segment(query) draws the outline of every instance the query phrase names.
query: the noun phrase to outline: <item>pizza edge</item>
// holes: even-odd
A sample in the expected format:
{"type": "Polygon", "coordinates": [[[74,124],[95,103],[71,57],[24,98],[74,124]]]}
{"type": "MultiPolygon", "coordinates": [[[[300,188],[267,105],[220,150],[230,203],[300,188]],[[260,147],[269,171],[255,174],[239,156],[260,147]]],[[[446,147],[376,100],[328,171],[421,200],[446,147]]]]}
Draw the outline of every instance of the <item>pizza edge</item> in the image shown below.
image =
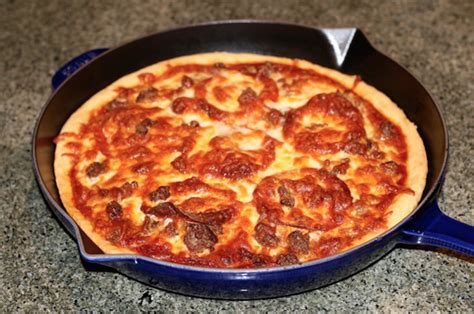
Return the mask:
{"type": "Polygon", "coordinates": [[[416,209],[418,204],[421,199],[426,183],[426,179],[428,170],[428,164],[425,146],[417,130],[417,126],[408,119],[403,111],[387,96],[373,87],[361,81],[352,92],[367,100],[392,123],[399,126],[405,138],[407,146],[407,159],[406,166],[407,174],[405,186],[413,191],[414,195],[403,193],[398,195],[395,200],[386,211],[388,215],[386,228],[372,232],[357,240],[353,243],[352,248],[377,237],[391,229],[411,214],[416,209]]]}
{"type": "MultiPolygon", "coordinates": [[[[375,230],[355,241],[346,251],[375,238],[389,230],[410,214],[416,207],[421,198],[425,186],[427,173],[427,159],[424,145],[415,125],[407,118],[402,110],[384,94],[361,80],[353,90],[358,95],[368,101],[389,120],[400,127],[405,137],[407,145],[407,177],[406,186],[414,191],[414,195],[406,194],[401,194],[386,212],[390,215],[387,219],[387,227],[380,230],[375,230]]],[[[188,63],[211,64],[218,62],[226,63],[259,62],[267,61],[298,66],[302,68],[311,69],[336,81],[350,90],[355,82],[357,76],[352,76],[302,60],[244,53],[213,52],[180,57],[160,62],[124,76],[97,93],[88,100],[71,115],[62,128],[60,134],[67,132],[78,133],[80,126],[88,121],[90,113],[103,104],[114,99],[118,94],[113,90],[118,87],[132,87],[140,83],[137,76],[141,73],[151,72],[158,75],[166,71],[169,66],[175,66],[188,63]]],[[[72,151],[67,146],[68,140],[60,140],[55,150],[54,167],[56,182],[62,202],[68,213],[93,242],[106,254],[138,254],[132,250],[114,245],[99,234],[95,232],[92,223],[74,206],[71,183],[69,179],[69,172],[72,166],[72,160],[68,155],[72,151]]]]}

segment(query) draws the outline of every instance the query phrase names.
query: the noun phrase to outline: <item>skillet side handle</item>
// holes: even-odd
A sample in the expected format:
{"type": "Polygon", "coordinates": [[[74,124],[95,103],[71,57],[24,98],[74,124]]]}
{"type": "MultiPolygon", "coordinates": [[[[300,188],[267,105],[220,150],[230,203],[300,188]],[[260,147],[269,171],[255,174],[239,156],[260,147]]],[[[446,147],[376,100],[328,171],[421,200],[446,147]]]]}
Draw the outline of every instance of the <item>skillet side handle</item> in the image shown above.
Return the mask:
{"type": "Polygon", "coordinates": [[[474,255],[474,227],[446,216],[440,209],[435,199],[421,215],[414,218],[402,231],[400,243],[411,245],[427,245],[450,249],[467,255],[473,257],[474,255]]]}
{"type": "Polygon", "coordinates": [[[67,62],[56,71],[52,78],[51,83],[53,91],[57,89],[67,78],[77,71],[77,70],[90,61],[100,55],[109,48],[98,48],[83,53],[75,57],[67,62]]]}

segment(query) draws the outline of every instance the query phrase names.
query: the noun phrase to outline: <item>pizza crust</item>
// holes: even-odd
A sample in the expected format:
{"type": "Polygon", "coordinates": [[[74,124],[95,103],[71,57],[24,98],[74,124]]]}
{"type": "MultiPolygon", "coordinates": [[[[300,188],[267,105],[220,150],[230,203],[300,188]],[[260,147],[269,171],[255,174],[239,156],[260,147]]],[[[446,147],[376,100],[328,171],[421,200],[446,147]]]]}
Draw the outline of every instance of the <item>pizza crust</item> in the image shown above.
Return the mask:
{"type": "MultiPolygon", "coordinates": [[[[60,133],[78,133],[82,124],[87,123],[91,112],[106,103],[114,99],[118,94],[114,91],[118,87],[132,87],[139,84],[138,74],[150,72],[159,75],[166,71],[170,67],[189,63],[212,64],[217,62],[228,63],[234,63],[273,62],[297,66],[301,68],[313,70],[332,79],[348,89],[352,89],[357,78],[346,74],[301,60],[244,53],[213,52],[180,57],[162,62],[149,66],[127,75],[119,79],[93,96],[87,101],[67,120],[60,133]]],[[[414,195],[402,194],[390,205],[386,229],[374,231],[357,240],[351,248],[375,238],[393,227],[410,214],[416,207],[421,198],[425,185],[427,173],[427,159],[423,142],[416,129],[415,125],[409,121],[401,109],[382,93],[364,82],[360,81],[352,91],[362,98],[368,101],[379,111],[394,124],[400,127],[405,137],[408,153],[406,186],[414,191],[414,195]]],[[[58,142],[55,153],[54,168],[59,193],[64,206],[69,214],[79,226],[104,253],[111,254],[136,254],[132,250],[114,245],[95,231],[92,225],[73,204],[72,189],[69,174],[72,164],[70,153],[73,151],[66,145],[69,141],[67,138],[58,142]]]]}

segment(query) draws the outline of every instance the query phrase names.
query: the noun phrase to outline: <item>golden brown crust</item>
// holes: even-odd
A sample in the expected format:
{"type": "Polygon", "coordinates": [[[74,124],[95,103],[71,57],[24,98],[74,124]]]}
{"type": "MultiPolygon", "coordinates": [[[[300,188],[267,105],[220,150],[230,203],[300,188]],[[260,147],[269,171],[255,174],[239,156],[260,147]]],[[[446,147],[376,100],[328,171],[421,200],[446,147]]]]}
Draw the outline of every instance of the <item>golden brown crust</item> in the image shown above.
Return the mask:
{"type": "MultiPolygon", "coordinates": [[[[400,194],[390,206],[386,229],[374,231],[357,240],[352,246],[359,244],[376,237],[385,231],[391,228],[409,215],[419,202],[425,185],[427,172],[427,160],[423,142],[416,129],[415,125],[408,120],[402,110],[397,107],[387,96],[363,82],[359,82],[352,91],[369,102],[379,111],[383,113],[392,123],[400,127],[404,135],[408,151],[406,187],[412,190],[414,194],[400,194]]],[[[92,97],[86,102],[70,117],[61,130],[61,134],[71,133],[78,134],[82,124],[87,124],[90,114],[100,106],[113,99],[117,96],[116,87],[133,87],[139,83],[138,74],[150,72],[159,75],[172,66],[188,64],[213,64],[217,62],[228,63],[276,62],[282,64],[295,65],[299,67],[313,70],[332,79],[348,89],[352,88],[357,77],[346,75],[334,70],[329,69],[301,60],[293,60],[285,58],[248,54],[217,52],[180,57],[155,64],[128,75],[118,80],[92,97]]],[[[115,245],[96,232],[90,221],[74,205],[70,178],[69,174],[72,164],[72,157],[73,149],[67,145],[70,141],[67,137],[57,143],[54,166],[57,185],[65,208],[83,231],[106,253],[111,254],[134,253],[132,250],[115,245]]]]}

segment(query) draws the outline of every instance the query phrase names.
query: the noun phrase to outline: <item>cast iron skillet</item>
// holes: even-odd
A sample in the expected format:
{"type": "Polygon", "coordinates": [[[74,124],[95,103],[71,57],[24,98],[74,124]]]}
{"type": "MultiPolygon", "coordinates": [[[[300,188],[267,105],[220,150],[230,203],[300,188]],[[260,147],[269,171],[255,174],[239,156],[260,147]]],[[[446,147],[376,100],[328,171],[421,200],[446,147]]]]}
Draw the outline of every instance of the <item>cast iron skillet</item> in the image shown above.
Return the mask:
{"type": "Polygon", "coordinates": [[[474,256],[474,228],[445,216],[437,205],[436,196],[442,182],[447,160],[448,144],[446,127],[439,109],[425,88],[403,67],[373,48],[361,31],[353,28],[323,29],[288,24],[253,21],[225,21],[170,30],[143,37],[112,49],[96,49],[76,57],[61,68],[53,78],[53,94],[46,103],[38,118],[33,135],[33,161],[36,177],[43,195],[53,211],[67,230],[77,241],[81,257],[86,264],[105,265],[144,283],[167,290],[191,295],[215,298],[248,299],[272,297],[292,294],[316,288],[339,280],[357,272],[383,256],[398,244],[439,246],[474,256]],[[69,116],[88,98],[123,75],[159,61],[183,55],[213,51],[248,52],[303,59],[350,74],[358,74],[367,82],[386,94],[399,105],[417,126],[426,146],[429,164],[427,183],[422,200],[414,212],[395,227],[369,242],[340,254],[319,260],[286,267],[231,270],[184,266],[136,255],[104,255],[79,228],[68,215],[62,206],[54,180],[53,165],[53,155],[55,147],[52,141],[69,116]]]}

